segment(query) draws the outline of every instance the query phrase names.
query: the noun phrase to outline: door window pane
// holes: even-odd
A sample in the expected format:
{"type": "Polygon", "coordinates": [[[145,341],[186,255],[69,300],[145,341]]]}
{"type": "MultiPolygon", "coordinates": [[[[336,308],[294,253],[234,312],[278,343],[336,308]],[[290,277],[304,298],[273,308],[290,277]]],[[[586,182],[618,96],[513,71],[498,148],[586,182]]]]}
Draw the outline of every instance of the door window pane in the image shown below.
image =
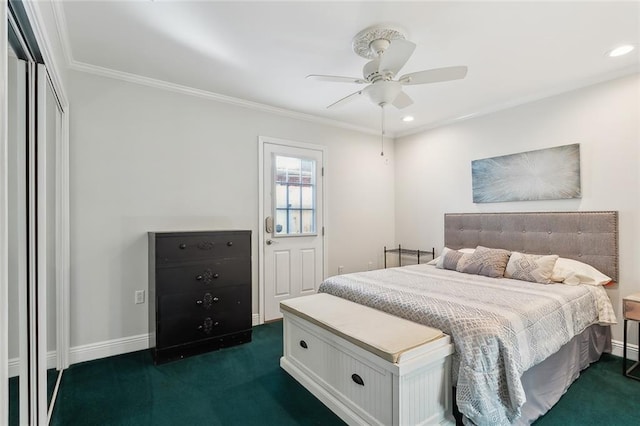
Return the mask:
{"type": "Polygon", "coordinates": [[[289,197],[288,200],[288,207],[291,208],[299,209],[301,207],[300,186],[298,185],[293,184],[288,186],[289,197]]]}
{"type": "Polygon", "coordinates": [[[313,210],[302,210],[302,233],[313,233],[315,220],[315,215],[313,210]]]}
{"type": "Polygon", "coordinates": [[[315,212],[316,204],[315,200],[316,194],[316,160],[275,155],[273,161],[275,168],[274,174],[275,178],[273,191],[274,197],[273,204],[275,208],[274,215],[275,219],[274,235],[300,235],[316,233],[315,212]]]}
{"type": "Polygon", "coordinates": [[[274,233],[277,235],[285,235],[287,232],[287,209],[278,209],[276,212],[276,219],[274,229],[274,233]]]}
{"type": "Polygon", "coordinates": [[[313,209],[314,205],[314,187],[309,185],[305,185],[300,187],[301,193],[301,207],[307,209],[313,209]]]}
{"type": "Polygon", "coordinates": [[[276,197],[275,196],[276,204],[276,208],[280,209],[283,208],[287,208],[287,185],[285,184],[280,183],[276,183],[275,187],[276,197]]]}
{"type": "Polygon", "coordinates": [[[289,218],[288,234],[301,234],[301,223],[300,210],[289,209],[289,215],[288,220],[289,218]]]}

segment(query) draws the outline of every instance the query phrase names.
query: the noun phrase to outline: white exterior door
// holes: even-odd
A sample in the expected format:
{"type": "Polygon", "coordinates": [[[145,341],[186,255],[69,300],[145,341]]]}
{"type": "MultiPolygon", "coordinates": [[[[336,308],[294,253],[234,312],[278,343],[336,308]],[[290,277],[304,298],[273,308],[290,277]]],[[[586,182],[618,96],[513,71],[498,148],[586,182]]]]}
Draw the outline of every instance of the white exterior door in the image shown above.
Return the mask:
{"type": "Polygon", "coordinates": [[[324,237],[323,206],[324,190],[323,179],[324,149],[292,142],[261,138],[262,162],[262,199],[261,230],[260,234],[263,293],[262,320],[268,321],[280,318],[279,301],[290,298],[315,293],[324,276],[324,237]]]}

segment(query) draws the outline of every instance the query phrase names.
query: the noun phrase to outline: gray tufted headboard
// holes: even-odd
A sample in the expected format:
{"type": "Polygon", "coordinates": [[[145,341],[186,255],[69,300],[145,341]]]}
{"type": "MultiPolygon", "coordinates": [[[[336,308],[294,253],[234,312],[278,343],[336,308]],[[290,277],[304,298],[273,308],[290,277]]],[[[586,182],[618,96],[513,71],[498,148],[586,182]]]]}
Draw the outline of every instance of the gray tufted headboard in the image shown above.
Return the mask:
{"type": "Polygon", "coordinates": [[[499,248],[526,253],[539,254],[556,254],[562,257],[574,259],[591,265],[617,282],[618,278],[618,211],[604,211],[602,212],[550,212],[498,213],[451,213],[445,214],[444,242],[447,247],[454,249],[466,247],[473,248],[479,245],[492,248],[499,248]]]}

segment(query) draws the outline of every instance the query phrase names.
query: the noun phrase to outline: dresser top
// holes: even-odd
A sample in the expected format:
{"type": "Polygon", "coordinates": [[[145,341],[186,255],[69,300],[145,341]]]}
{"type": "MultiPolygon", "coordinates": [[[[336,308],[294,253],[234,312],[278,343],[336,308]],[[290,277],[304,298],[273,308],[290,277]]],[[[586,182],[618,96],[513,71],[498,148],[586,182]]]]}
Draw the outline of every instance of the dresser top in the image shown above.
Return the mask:
{"type": "Polygon", "coordinates": [[[202,235],[213,234],[236,233],[251,233],[251,230],[207,230],[187,231],[181,230],[183,231],[151,231],[147,233],[151,236],[185,236],[202,235]]]}

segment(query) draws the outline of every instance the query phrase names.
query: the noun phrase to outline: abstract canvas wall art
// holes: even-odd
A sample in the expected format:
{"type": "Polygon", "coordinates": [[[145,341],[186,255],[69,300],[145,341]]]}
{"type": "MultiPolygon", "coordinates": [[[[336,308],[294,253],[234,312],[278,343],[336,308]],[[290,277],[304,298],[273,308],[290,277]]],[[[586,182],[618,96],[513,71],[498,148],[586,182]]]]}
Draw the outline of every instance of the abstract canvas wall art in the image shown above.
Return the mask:
{"type": "Polygon", "coordinates": [[[581,197],[580,174],[580,159],[579,144],[571,144],[557,147],[477,160],[472,161],[472,171],[473,203],[485,203],[511,201],[566,199],[581,197]]]}

